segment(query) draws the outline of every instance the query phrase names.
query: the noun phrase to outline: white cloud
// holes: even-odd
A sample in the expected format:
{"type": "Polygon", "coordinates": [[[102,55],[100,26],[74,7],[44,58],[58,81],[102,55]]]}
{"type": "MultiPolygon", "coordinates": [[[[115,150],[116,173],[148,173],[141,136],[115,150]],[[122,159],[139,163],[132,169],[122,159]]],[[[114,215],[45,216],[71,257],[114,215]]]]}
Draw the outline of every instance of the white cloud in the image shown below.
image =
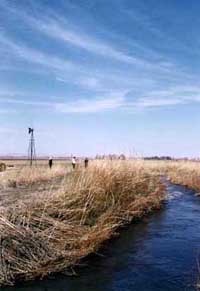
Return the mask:
{"type": "Polygon", "coordinates": [[[154,90],[150,92],[146,95],[138,98],[138,100],[134,103],[133,101],[132,105],[138,107],[143,108],[152,107],[159,107],[170,106],[188,104],[192,102],[200,102],[200,88],[196,85],[187,85],[189,86],[183,85],[176,86],[178,85],[174,86],[164,90],[154,90]]]}
{"type": "Polygon", "coordinates": [[[32,63],[42,70],[51,73],[50,78],[54,78],[58,81],[66,83],[72,83],[81,88],[85,88],[91,91],[102,92],[108,92],[111,90],[119,90],[126,89],[130,91],[137,87],[144,91],[148,92],[152,91],[153,83],[159,83],[159,80],[163,78],[168,81],[172,82],[179,79],[183,80],[192,78],[192,76],[185,73],[175,64],[163,59],[158,62],[152,62],[151,55],[147,53],[144,59],[134,55],[134,49],[131,56],[124,52],[119,47],[96,36],[83,29],[68,23],[67,20],[53,13],[52,15],[47,11],[44,16],[39,14],[37,18],[30,15],[26,12],[20,10],[16,7],[12,7],[8,2],[4,1],[0,4],[11,12],[16,14],[19,19],[23,19],[35,32],[41,31],[46,36],[63,41],[63,45],[67,43],[92,53],[132,65],[128,71],[117,64],[110,65],[109,69],[104,69],[101,62],[98,63],[93,67],[89,60],[83,65],[81,62],[76,63],[66,58],[53,55],[47,53],[27,46],[23,43],[14,41],[6,35],[0,34],[0,43],[7,48],[10,54],[27,62],[32,63]]]}
{"type": "Polygon", "coordinates": [[[117,60],[123,62],[130,64],[143,64],[144,62],[138,58],[129,55],[107,43],[104,41],[98,39],[85,33],[79,29],[69,29],[69,23],[64,19],[60,17],[54,13],[49,17],[43,17],[44,20],[39,19],[29,15],[24,11],[19,10],[16,8],[9,6],[4,0],[1,4],[2,7],[15,14],[19,17],[26,21],[26,23],[41,32],[55,39],[59,39],[72,45],[80,48],[92,53],[117,60]]]}
{"type": "MultiPolygon", "coordinates": [[[[54,103],[43,101],[39,101],[27,99],[15,99],[7,97],[3,97],[5,98],[0,98],[0,103],[9,104],[18,104],[28,106],[50,107],[52,107],[52,104],[54,103]]],[[[14,98],[14,94],[13,92],[13,96],[14,98]]]]}
{"type": "Polygon", "coordinates": [[[137,101],[135,105],[138,107],[144,108],[147,107],[158,107],[169,106],[181,104],[185,104],[186,101],[180,98],[167,99],[163,98],[142,98],[137,101]]]}
{"type": "Polygon", "coordinates": [[[123,104],[124,101],[122,96],[117,98],[113,98],[95,99],[90,100],[86,99],[83,99],[68,103],[60,103],[55,105],[56,110],[63,113],[90,113],[101,112],[103,111],[116,109],[120,108],[123,104]]]}
{"type": "Polygon", "coordinates": [[[19,44],[11,39],[7,38],[9,37],[2,34],[0,36],[0,44],[3,45],[10,50],[10,53],[19,57],[31,63],[33,63],[45,66],[51,68],[55,70],[66,70],[71,71],[69,70],[74,69],[74,65],[70,62],[59,58],[55,56],[44,53],[36,49],[31,48],[21,44],[19,44]]]}
{"type": "Polygon", "coordinates": [[[52,19],[46,12],[46,16],[35,18],[16,8],[10,8],[4,0],[1,4],[5,6],[20,17],[37,32],[40,31],[45,35],[63,42],[77,47],[90,53],[105,57],[129,64],[133,64],[128,71],[121,66],[111,65],[108,71],[100,64],[92,68],[87,64],[77,64],[65,58],[49,54],[43,51],[26,46],[23,42],[17,42],[4,34],[0,34],[0,43],[4,48],[8,49],[9,53],[28,62],[38,65],[37,68],[43,67],[49,71],[53,72],[57,81],[65,83],[71,82],[79,87],[83,87],[91,91],[87,96],[92,96],[91,92],[95,92],[91,99],[86,96],[76,98],[76,101],[56,102],[49,102],[40,100],[37,96],[33,96],[28,92],[23,92],[18,94],[10,92],[10,94],[3,93],[0,102],[15,104],[20,104],[26,106],[41,107],[65,113],[88,113],[129,108],[163,107],[200,101],[199,86],[195,82],[187,86],[182,85],[183,81],[192,79],[192,75],[183,73],[181,69],[175,64],[163,59],[158,62],[153,62],[149,54],[143,59],[134,55],[130,55],[123,51],[119,47],[91,34],[87,31],[67,23],[66,19],[54,14],[52,19]],[[172,83],[177,84],[166,89],[160,89],[165,85],[161,85],[160,80],[163,78],[165,84],[172,83]],[[24,99],[27,95],[31,99],[24,99]],[[129,96],[124,96],[129,92],[129,96]]]}
{"type": "Polygon", "coordinates": [[[125,93],[121,92],[120,96],[118,91],[118,93],[113,92],[106,95],[108,96],[96,97],[92,99],[83,99],[77,98],[73,101],[52,102],[39,100],[21,99],[14,99],[15,95],[13,91],[12,98],[8,97],[0,98],[0,103],[9,104],[18,104],[24,106],[30,106],[30,110],[38,106],[42,110],[49,110],[62,113],[87,113],[102,112],[108,110],[113,110],[119,108],[123,105],[124,101],[124,97],[125,93]]]}
{"type": "Polygon", "coordinates": [[[113,47],[113,46],[86,34],[80,31],[75,31],[69,29],[65,26],[63,26],[58,22],[47,18],[44,22],[36,20],[32,20],[34,27],[51,37],[62,40],[75,46],[88,51],[89,52],[106,57],[107,57],[123,62],[130,64],[134,64],[139,65],[144,64],[144,61],[137,58],[129,55],[113,47]]]}
{"type": "MultiPolygon", "coordinates": [[[[145,70],[150,69],[156,70],[160,70],[164,73],[169,73],[174,74],[177,68],[177,66],[169,60],[161,57],[158,53],[140,45],[134,40],[134,46],[141,50],[146,52],[145,58],[139,57],[132,49],[130,54],[125,52],[117,45],[119,44],[114,45],[110,42],[103,39],[97,37],[89,32],[82,29],[79,25],[75,25],[71,23],[67,20],[53,11],[46,11],[45,15],[38,15],[37,18],[30,15],[30,12],[20,10],[13,6],[13,8],[4,1],[2,1],[1,6],[6,9],[11,13],[11,12],[18,16],[18,18],[22,19],[30,26],[35,30],[39,31],[49,37],[62,41],[67,44],[70,44],[88,52],[91,53],[125,63],[127,64],[145,68],[145,70]],[[151,54],[156,58],[160,60],[156,62],[151,60],[151,54]]],[[[141,14],[135,18],[141,22],[141,14]]],[[[150,27],[149,22],[147,26],[150,27]]],[[[42,10],[42,7],[39,8],[42,10]]],[[[184,74],[182,71],[182,75],[184,74]]]]}
{"type": "MultiPolygon", "coordinates": [[[[102,85],[100,81],[100,78],[94,77],[90,77],[84,76],[86,77],[80,77],[74,80],[73,83],[78,84],[76,85],[82,86],[87,88],[96,90],[97,89],[102,89],[102,85]]],[[[67,84],[69,83],[69,79],[65,79],[61,77],[57,76],[59,77],[56,77],[56,80],[63,83],[67,83],[67,84]]]]}
{"type": "MultiPolygon", "coordinates": [[[[70,100],[59,102],[54,102],[42,100],[37,97],[37,100],[19,99],[20,92],[13,93],[7,97],[0,98],[0,103],[9,104],[18,104],[24,106],[30,106],[30,110],[38,107],[42,110],[49,110],[55,112],[77,114],[90,113],[103,112],[111,110],[129,110],[134,111],[138,109],[152,108],[165,107],[188,104],[192,102],[200,102],[200,96],[199,92],[198,87],[186,86],[173,87],[166,90],[160,90],[149,92],[149,94],[145,96],[140,96],[140,94],[136,99],[134,95],[131,102],[129,97],[125,97],[129,95],[128,90],[105,92],[100,96],[96,95],[92,98],[75,98],[74,101],[70,100]],[[182,92],[188,92],[188,96],[187,94],[182,92]]],[[[22,97],[26,95],[25,93],[20,94],[22,97]]],[[[0,92],[0,96],[2,96],[2,92],[0,92]]],[[[54,97],[54,101],[58,98],[54,97]]],[[[61,98],[64,100],[64,97],[61,98]]]]}

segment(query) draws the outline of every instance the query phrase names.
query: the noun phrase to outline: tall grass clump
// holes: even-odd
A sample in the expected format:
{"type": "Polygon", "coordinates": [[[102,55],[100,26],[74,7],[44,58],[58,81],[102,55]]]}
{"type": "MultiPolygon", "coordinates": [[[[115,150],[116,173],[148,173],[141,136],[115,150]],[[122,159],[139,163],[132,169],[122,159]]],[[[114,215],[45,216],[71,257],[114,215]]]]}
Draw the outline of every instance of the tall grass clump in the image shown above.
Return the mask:
{"type": "Polygon", "coordinates": [[[185,161],[178,161],[176,162],[172,162],[171,164],[167,165],[166,166],[166,173],[170,179],[172,181],[171,182],[189,187],[197,191],[200,191],[200,164],[199,162],[185,161]]]}
{"type": "Polygon", "coordinates": [[[116,162],[93,162],[88,169],[75,170],[71,175],[66,176],[65,181],[60,189],[55,193],[46,194],[45,196],[39,195],[37,201],[31,197],[24,203],[21,202],[10,207],[1,210],[0,217],[0,285],[13,284],[19,280],[31,280],[37,278],[42,278],[48,274],[63,271],[67,268],[76,264],[84,257],[93,252],[97,251],[103,242],[111,238],[119,227],[152,211],[160,208],[164,195],[164,187],[161,185],[159,175],[155,175],[143,162],[132,162],[126,161],[116,162]]]}

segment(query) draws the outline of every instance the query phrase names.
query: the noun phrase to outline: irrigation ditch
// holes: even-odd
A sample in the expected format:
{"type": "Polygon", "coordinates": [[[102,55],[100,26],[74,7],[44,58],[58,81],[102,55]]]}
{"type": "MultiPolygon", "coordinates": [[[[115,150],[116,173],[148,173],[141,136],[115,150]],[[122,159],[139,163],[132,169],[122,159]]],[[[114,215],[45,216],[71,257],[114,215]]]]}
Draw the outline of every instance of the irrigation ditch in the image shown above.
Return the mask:
{"type": "Polygon", "coordinates": [[[200,237],[199,227],[200,223],[200,201],[199,197],[195,196],[195,192],[183,186],[176,185],[166,182],[167,190],[167,196],[162,209],[123,229],[122,234],[118,237],[112,239],[106,243],[97,255],[89,256],[82,261],[82,266],[75,267],[74,271],[76,275],[71,277],[62,275],[56,275],[49,279],[25,283],[14,287],[5,287],[0,290],[4,291],[51,291],[55,290],[60,291],[76,291],[81,290],[86,291],[113,290],[117,291],[124,290],[147,291],[166,290],[197,290],[199,245],[200,237]]]}

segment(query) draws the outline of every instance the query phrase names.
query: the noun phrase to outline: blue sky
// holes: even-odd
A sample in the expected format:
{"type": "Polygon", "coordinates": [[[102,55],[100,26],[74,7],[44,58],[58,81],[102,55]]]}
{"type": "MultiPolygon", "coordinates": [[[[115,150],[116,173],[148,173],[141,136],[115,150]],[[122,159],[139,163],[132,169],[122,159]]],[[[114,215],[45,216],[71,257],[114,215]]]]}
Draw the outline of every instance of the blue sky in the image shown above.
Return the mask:
{"type": "Polygon", "coordinates": [[[94,155],[98,153],[121,153],[143,155],[162,155],[198,157],[200,153],[200,83],[199,79],[200,67],[200,20],[199,16],[200,2],[196,0],[189,1],[183,0],[76,0],[0,0],[0,154],[26,154],[28,143],[27,126],[34,126],[36,133],[36,148],[38,154],[65,155],[94,155]]]}

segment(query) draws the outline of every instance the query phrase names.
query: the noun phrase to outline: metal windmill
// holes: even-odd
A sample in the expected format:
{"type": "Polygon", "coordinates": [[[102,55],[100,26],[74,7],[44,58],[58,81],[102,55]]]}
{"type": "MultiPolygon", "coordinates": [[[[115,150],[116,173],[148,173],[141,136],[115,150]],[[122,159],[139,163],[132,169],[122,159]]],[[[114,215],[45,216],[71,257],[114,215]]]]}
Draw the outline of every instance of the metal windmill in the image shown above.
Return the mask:
{"type": "Polygon", "coordinates": [[[28,161],[30,162],[30,166],[32,166],[34,161],[35,163],[36,161],[36,154],[35,145],[34,130],[33,128],[28,128],[28,133],[30,136],[28,151],[28,161]]]}

